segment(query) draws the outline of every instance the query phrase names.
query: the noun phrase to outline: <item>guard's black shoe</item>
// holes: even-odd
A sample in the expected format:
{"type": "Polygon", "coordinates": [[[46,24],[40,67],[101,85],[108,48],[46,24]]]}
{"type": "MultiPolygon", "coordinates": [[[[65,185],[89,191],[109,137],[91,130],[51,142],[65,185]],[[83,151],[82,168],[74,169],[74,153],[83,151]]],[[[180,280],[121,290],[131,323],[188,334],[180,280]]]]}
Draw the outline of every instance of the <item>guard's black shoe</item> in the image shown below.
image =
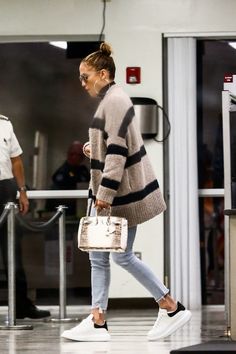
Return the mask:
{"type": "Polygon", "coordinates": [[[46,310],[41,310],[37,308],[34,304],[31,304],[26,307],[21,308],[16,310],[16,318],[19,319],[29,318],[34,319],[40,319],[45,318],[51,316],[50,312],[46,310]]]}

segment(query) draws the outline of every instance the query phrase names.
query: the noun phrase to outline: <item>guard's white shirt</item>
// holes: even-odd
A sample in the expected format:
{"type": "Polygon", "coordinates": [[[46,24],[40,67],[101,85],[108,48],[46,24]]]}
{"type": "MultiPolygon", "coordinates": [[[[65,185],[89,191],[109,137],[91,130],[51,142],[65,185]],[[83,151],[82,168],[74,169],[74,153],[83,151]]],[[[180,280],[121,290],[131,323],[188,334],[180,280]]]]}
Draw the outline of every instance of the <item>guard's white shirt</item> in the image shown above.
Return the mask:
{"type": "Polygon", "coordinates": [[[13,127],[10,121],[5,117],[1,115],[0,116],[0,180],[8,179],[13,178],[11,158],[17,157],[18,156],[22,154],[22,150],[16,137],[13,130],[13,127]]]}

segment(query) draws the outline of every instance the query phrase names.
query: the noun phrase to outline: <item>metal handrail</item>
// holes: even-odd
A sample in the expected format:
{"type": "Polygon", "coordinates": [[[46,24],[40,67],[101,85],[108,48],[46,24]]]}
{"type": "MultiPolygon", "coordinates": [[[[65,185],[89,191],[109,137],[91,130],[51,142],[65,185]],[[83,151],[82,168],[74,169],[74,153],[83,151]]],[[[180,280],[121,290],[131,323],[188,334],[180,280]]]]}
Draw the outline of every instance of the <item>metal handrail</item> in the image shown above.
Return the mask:
{"type": "Polygon", "coordinates": [[[4,209],[0,217],[0,226],[4,224],[6,219],[7,219],[8,213],[9,215],[10,209],[8,208],[4,208],[4,209]]]}
{"type": "MultiPolygon", "coordinates": [[[[28,199],[55,199],[66,198],[79,199],[88,198],[88,190],[86,189],[84,190],[29,190],[27,191],[27,195],[28,199]]],[[[19,197],[19,193],[18,191],[17,197],[19,197]]]]}
{"type": "Polygon", "coordinates": [[[198,192],[198,196],[201,197],[224,197],[225,193],[225,192],[224,188],[205,188],[203,189],[199,189],[198,192]]]}

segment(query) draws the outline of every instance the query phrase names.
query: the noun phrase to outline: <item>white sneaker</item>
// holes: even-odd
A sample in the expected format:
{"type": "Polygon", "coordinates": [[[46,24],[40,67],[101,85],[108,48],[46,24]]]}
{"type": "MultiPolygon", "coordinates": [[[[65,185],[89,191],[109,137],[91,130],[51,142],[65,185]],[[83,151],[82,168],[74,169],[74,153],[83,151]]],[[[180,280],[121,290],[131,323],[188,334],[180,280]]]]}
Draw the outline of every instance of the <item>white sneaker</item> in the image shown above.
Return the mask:
{"type": "Polygon", "coordinates": [[[108,332],[106,324],[105,325],[101,327],[97,325],[93,322],[93,315],[91,314],[78,325],[69,330],[65,330],[61,335],[61,337],[72,340],[77,341],[86,341],[90,342],[97,341],[106,342],[111,340],[110,335],[108,332]]]}
{"type": "Polygon", "coordinates": [[[152,329],[148,332],[148,336],[147,336],[149,341],[153,341],[157,340],[161,338],[164,338],[172,334],[177,330],[186,324],[191,318],[191,313],[188,309],[187,311],[184,306],[178,302],[177,305],[177,309],[176,311],[172,313],[166,313],[168,312],[164,309],[159,308],[158,316],[156,321],[152,329]]]}

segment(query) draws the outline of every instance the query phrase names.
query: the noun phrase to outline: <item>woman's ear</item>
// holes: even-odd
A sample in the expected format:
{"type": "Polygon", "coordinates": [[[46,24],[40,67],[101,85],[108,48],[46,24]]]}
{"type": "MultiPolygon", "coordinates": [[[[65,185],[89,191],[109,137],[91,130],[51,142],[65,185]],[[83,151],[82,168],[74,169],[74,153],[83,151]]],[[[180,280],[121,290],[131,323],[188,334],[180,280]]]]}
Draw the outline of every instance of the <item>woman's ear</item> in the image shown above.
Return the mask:
{"type": "Polygon", "coordinates": [[[105,69],[101,69],[100,71],[101,79],[104,80],[108,80],[109,78],[109,74],[107,70],[105,69]]]}

